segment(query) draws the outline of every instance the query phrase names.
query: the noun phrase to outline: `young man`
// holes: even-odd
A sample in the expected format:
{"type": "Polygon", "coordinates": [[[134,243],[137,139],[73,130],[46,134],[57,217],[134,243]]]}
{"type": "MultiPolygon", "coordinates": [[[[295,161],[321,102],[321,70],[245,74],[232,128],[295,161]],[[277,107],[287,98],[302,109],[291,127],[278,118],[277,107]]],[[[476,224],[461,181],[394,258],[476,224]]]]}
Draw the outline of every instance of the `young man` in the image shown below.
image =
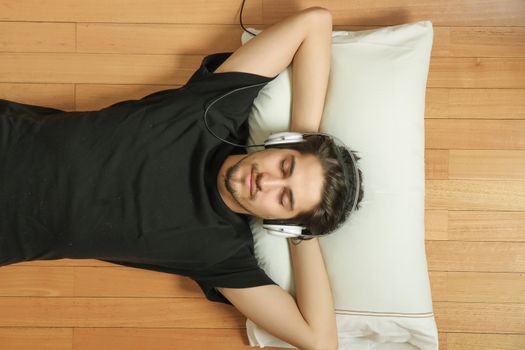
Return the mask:
{"type": "MultiPolygon", "coordinates": [[[[310,8],[276,23],[235,51],[205,56],[199,68],[182,88],[159,91],[138,100],[123,101],[97,111],[73,112],[0,100],[0,266],[22,261],[69,258],[99,259],[127,266],[184,275],[196,281],[209,300],[233,305],[249,318],[276,336],[302,349],[336,349],[337,337],[332,297],[317,238],[291,246],[298,303],[257,266],[248,216],[286,219],[316,208],[325,199],[326,155],[315,155],[313,149],[331,149],[311,142],[310,152],[294,148],[265,150],[247,155],[245,149],[235,149],[212,136],[203,122],[203,114],[211,101],[235,89],[244,88],[212,105],[207,114],[208,125],[218,136],[241,144],[246,143],[248,132],[246,120],[253,101],[263,86],[272,80],[294,60],[292,131],[317,131],[323,107],[330,62],[331,14],[324,8],[310,8]]],[[[329,223],[315,217],[311,224],[318,232],[330,227],[329,223]]],[[[325,212],[338,206],[324,205],[325,212]]],[[[336,185],[330,193],[338,194],[336,185]]]]}

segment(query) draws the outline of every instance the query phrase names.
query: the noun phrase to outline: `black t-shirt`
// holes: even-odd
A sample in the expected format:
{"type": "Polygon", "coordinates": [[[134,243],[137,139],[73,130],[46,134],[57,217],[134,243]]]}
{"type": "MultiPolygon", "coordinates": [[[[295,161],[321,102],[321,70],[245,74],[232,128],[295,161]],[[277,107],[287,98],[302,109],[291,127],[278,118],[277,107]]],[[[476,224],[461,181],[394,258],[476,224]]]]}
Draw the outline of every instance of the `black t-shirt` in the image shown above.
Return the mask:
{"type": "Polygon", "coordinates": [[[217,172],[227,156],[236,153],[246,153],[245,149],[231,146],[215,138],[205,127],[203,117],[205,109],[211,101],[237,88],[248,87],[232,93],[213,104],[207,114],[208,126],[220,137],[236,143],[245,144],[248,136],[247,117],[253,101],[263,87],[274,78],[243,72],[212,72],[233,53],[226,52],[207,55],[184,87],[159,91],[137,100],[122,101],[97,111],[72,112],[0,100],[0,175],[1,195],[0,266],[20,261],[67,258],[93,258],[117,263],[122,265],[184,275],[196,281],[209,300],[230,304],[214,287],[244,288],[276,283],[258,266],[254,254],[254,243],[247,216],[232,212],[221,199],[216,186],[217,172]]]}

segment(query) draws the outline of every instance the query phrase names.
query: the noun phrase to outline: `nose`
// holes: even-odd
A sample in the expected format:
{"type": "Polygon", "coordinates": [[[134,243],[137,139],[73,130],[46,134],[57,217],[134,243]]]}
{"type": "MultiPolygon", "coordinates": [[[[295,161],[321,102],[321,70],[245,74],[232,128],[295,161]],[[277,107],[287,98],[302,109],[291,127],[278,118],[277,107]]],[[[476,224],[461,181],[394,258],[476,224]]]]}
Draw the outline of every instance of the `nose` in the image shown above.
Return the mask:
{"type": "Polygon", "coordinates": [[[256,178],[256,186],[257,190],[265,192],[266,191],[270,191],[276,188],[280,189],[284,186],[287,186],[288,179],[281,176],[275,176],[271,174],[266,172],[261,172],[256,178]]]}

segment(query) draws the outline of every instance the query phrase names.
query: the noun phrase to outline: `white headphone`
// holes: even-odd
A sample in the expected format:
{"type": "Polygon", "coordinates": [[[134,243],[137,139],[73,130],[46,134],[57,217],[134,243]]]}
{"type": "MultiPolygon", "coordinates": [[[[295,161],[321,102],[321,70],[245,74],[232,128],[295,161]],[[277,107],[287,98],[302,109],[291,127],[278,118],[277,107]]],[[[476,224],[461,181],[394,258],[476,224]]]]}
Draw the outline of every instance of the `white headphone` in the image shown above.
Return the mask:
{"type": "MultiPolygon", "coordinates": [[[[206,128],[217,138],[222,141],[237,147],[259,147],[263,146],[265,149],[272,148],[282,148],[281,145],[298,143],[306,141],[305,136],[312,135],[322,135],[331,138],[339,146],[347,148],[342,141],[332,135],[318,132],[305,133],[291,132],[281,132],[272,134],[267,138],[262,145],[241,145],[230,142],[219,137],[210,129],[207,123],[206,115],[210,107],[216,102],[226,96],[236,91],[266,84],[266,82],[235,89],[212,101],[207,107],[204,114],[204,120],[206,128]]],[[[309,233],[303,235],[303,231],[309,232],[305,226],[297,224],[282,222],[282,220],[273,220],[263,219],[263,227],[271,234],[287,238],[293,238],[310,239],[320,235],[316,235],[309,233]]],[[[360,182],[356,159],[349,149],[347,150],[352,159],[356,182],[355,183],[357,187],[355,193],[353,205],[351,211],[354,212],[359,195],[359,190],[360,182]]],[[[342,167],[347,188],[350,188],[350,179],[345,166],[342,167]]],[[[343,159],[342,152],[338,149],[335,150],[340,164],[343,164],[343,159]]]]}

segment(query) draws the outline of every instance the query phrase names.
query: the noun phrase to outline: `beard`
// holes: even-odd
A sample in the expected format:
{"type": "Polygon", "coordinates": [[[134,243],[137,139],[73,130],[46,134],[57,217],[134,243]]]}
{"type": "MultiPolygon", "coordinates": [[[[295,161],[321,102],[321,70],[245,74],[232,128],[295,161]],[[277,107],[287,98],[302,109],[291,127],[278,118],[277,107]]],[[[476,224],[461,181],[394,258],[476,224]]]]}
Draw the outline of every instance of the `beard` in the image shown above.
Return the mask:
{"type": "Polygon", "coordinates": [[[240,167],[239,162],[237,162],[237,163],[227,169],[225,178],[224,180],[225,186],[232,196],[233,196],[236,201],[238,201],[238,199],[236,195],[237,191],[235,189],[232,184],[233,178],[239,171],[240,167]]]}
{"type": "MultiPolygon", "coordinates": [[[[237,195],[237,191],[232,184],[233,182],[233,178],[240,172],[241,162],[248,157],[248,155],[243,158],[235,164],[227,169],[226,174],[224,181],[225,186],[228,191],[239,206],[240,206],[246,211],[252,215],[257,216],[253,212],[244,206],[239,199],[237,195]]],[[[241,180],[240,177],[239,175],[239,180],[241,180]]],[[[242,183],[242,181],[239,182],[242,183]]]]}

